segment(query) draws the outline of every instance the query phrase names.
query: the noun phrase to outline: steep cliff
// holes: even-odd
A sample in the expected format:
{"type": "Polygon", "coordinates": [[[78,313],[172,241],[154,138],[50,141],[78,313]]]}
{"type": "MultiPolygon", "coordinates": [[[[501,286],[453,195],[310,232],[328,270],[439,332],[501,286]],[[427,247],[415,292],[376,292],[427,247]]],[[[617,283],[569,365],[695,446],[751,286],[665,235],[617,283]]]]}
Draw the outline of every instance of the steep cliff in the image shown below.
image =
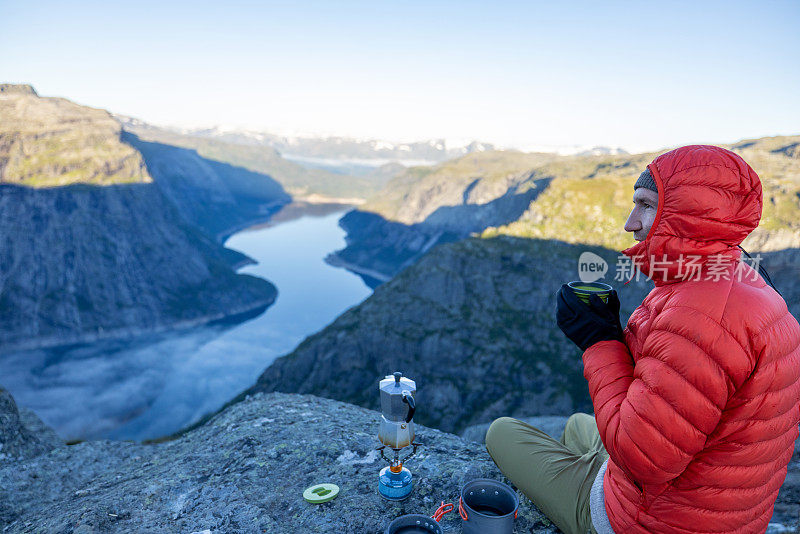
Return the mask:
{"type": "Polygon", "coordinates": [[[121,127],[107,112],[77,105],[61,98],[40,98],[32,90],[0,91],[0,351],[56,345],[184,327],[233,315],[258,312],[275,301],[276,288],[264,280],[234,273],[230,265],[248,260],[243,255],[223,248],[189,224],[153,181],[139,152],[120,140],[121,127]]]}
{"type": "Polygon", "coordinates": [[[145,141],[125,130],[120,139],[140,152],[148,170],[160,190],[175,206],[184,219],[218,241],[223,241],[229,235],[258,221],[265,221],[283,206],[291,202],[291,198],[276,181],[268,175],[203,157],[197,151],[167,144],[145,141]]]}
{"type": "MultiPolygon", "coordinates": [[[[387,219],[409,225],[426,221],[432,218],[440,225],[448,223],[459,226],[457,219],[445,216],[448,212],[439,208],[468,209],[474,209],[510,194],[522,193],[533,187],[536,179],[548,177],[547,173],[531,174],[530,170],[559,159],[558,155],[542,153],[527,153],[512,151],[488,151],[474,153],[430,167],[413,167],[392,179],[380,193],[370,198],[361,208],[366,211],[377,213],[387,219]]],[[[462,216],[461,225],[473,223],[470,218],[462,216]]]]}
{"type": "Polygon", "coordinates": [[[185,327],[232,315],[263,309],[274,301],[277,291],[271,283],[248,275],[238,275],[229,267],[226,251],[183,221],[152,183],[96,187],[81,185],[41,189],[7,185],[0,186],[0,272],[0,347],[3,351],[41,346],[48,346],[185,327]]]}
{"type": "Polygon", "coordinates": [[[31,87],[5,84],[6,90],[0,92],[0,182],[36,187],[52,187],[78,183],[95,184],[148,183],[152,181],[138,152],[120,141],[121,126],[106,111],[78,105],[62,98],[40,98],[31,87]]]}

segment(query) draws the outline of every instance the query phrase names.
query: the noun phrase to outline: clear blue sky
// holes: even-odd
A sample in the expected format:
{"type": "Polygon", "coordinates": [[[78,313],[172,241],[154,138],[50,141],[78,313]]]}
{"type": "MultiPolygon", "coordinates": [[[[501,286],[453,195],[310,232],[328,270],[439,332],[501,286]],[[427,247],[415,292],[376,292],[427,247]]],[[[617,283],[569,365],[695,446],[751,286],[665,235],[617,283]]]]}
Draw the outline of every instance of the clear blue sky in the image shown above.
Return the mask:
{"type": "Polygon", "coordinates": [[[403,140],[418,138],[474,138],[515,146],[597,144],[651,149],[695,142],[722,143],[749,137],[800,133],[800,1],[704,2],[447,2],[426,1],[218,2],[69,2],[0,0],[0,81],[32,83],[42,96],[57,96],[157,123],[190,126],[221,124],[282,132],[308,132],[403,140]]]}

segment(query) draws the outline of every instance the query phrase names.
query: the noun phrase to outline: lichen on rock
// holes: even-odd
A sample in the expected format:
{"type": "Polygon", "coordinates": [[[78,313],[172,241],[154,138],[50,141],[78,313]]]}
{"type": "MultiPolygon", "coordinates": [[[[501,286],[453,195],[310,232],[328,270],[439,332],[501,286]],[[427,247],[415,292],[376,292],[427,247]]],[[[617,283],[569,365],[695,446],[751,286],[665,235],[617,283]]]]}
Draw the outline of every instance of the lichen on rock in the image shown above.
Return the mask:
{"type": "MultiPolygon", "coordinates": [[[[502,479],[483,446],[434,429],[417,426],[420,451],[407,465],[414,475],[414,489],[410,498],[400,503],[385,501],[377,493],[378,473],[385,464],[376,452],[380,413],[340,402],[307,395],[273,393],[255,395],[226,409],[207,423],[174,440],[156,444],[98,441],[60,447],[37,458],[0,465],[0,487],[5,488],[0,504],[0,517],[7,524],[5,532],[202,532],[291,534],[296,532],[379,534],[392,519],[407,513],[433,514],[442,501],[457,502],[460,487],[468,480],[480,477],[502,479]],[[328,504],[312,505],[303,500],[303,489],[321,482],[333,482],[341,488],[339,496],[328,504]]],[[[545,533],[556,531],[523,496],[516,532],[545,533]]],[[[441,521],[445,533],[460,532],[460,518],[453,512],[441,521]]]]}

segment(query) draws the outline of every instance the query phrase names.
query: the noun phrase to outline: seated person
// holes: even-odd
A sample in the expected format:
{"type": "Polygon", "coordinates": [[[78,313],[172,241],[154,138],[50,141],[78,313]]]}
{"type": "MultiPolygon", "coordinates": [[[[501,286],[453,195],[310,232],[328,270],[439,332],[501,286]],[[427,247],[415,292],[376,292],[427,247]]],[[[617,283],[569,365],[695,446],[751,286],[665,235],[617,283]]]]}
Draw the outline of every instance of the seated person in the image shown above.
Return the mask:
{"type": "Polygon", "coordinates": [[[800,327],[778,292],[740,258],[740,242],[759,225],[762,207],[761,183],[755,171],[736,153],[714,146],[684,146],[655,158],[634,185],[634,207],[624,227],[640,242],[623,252],[656,284],[622,330],[619,320],[619,299],[614,291],[605,304],[594,294],[587,306],[565,284],[557,294],[557,324],[583,351],[584,372],[596,417],[578,413],[570,417],[558,442],[532,426],[511,418],[496,419],[486,435],[486,447],[498,467],[551,520],[566,534],[605,533],[765,533],[797,439],[800,416],[800,327]]]}

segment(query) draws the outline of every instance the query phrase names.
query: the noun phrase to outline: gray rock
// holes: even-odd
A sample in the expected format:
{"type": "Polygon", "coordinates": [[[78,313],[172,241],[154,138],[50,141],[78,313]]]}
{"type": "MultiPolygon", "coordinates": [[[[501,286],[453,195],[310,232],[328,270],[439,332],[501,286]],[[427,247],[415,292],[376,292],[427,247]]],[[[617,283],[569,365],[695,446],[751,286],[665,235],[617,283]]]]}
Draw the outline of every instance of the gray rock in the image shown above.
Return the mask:
{"type": "Polygon", "coordinates": [[[63,444],[56,434],[48,427],[32,412],[28,410],[19,410],[11,394],[4,389],[0,387],[0,465],[14,460],[31,458],[47,452],[63,444]]]}
{"type": "Polygon", "coordinates": [[[15,94],[32,95],[36,96],[37,94],[32,85],[28,84],[18,84],[2,83],[0,86],[0,94],[15,94]]]}
{"type": "MultiPolygon", "coordinates": [[[[58,448],[34,459],[0,465],[0,520],[5,520],[5,532],[202,532],[294,534],[298,532],[378,534],[395,517],[408,513],[432,514],[442,501],[457,502],[459,488],[467,481],[476,477],[502,478],[483,447],[452,435],[418,425],[419,453],[406,464],[414,475],[415,485],[411,497],[402,503],[385,502],[377,493],[377,476],[384,464],[375,450],[379,443],[376,436],[380,416],[377,412],[317,397],[274,393],[255,395],[229,408],[204,425],[175,440],[157,444],[99,441],[58,448]],[[322,505],[311,505],[302,498],[303,489],[320,482],[336,483],[341,491],[337,499],[322,505]]],[[[523,495],[516,533],[544,533],[557,532],[523,495]]],[[[446,515],[442,525],[445,533],[460,532],[458,512],[446,515]]]]}
{"type": "Polygon", "coordinates": [[[43,422],[34,411],[22,406],[17,406],[19,411],[20,424],[27,429],[43,443],[47,444],[52,448],[63,445],[65,443],[54,430],[43,422]]]}
{"type": "MultiPolygon", "coordinates": [[[[442,501],[457,502],[460,487],[467,481],[481,476],[504,481],[483,446],[418,424],[417,441],[422,445],[417,455],[406,463],[414,476],[414,489],[409,499],[400,503],[385,502],[377,493],[377,475],[384,464],[376,450],[380,413],[311,395],[256,394],[226,409],[207,423],[169,442],[143,444],[127,442],[95,441],[60,447],[28,459],[0,461],[0,521],[5,533],[55,532],[62,533],[107,533],[182,532],[294,534],[298,532],[380,534],[391,520],[406,513],[432,514],[442,501]],[[302,500],[303,489],[323,481],[338,484],[341,494],[329,503],[315,506],[302,500]]],[[[769,532],[790,532],[798,526],[800,483],[800,448],[789,465],[789,473],[779,495],[769,532]]],[[[552,534],[560,532],[520,493],[520,511],[515,530],[516,534],[552,534]]],[[[458,513],[449,513],[442,522],[444,533],[460,533],[458,513]]],[[[560,432],[555,417],[531,420],[543,427],[550,423],[553,436],[560,432]]]]}

